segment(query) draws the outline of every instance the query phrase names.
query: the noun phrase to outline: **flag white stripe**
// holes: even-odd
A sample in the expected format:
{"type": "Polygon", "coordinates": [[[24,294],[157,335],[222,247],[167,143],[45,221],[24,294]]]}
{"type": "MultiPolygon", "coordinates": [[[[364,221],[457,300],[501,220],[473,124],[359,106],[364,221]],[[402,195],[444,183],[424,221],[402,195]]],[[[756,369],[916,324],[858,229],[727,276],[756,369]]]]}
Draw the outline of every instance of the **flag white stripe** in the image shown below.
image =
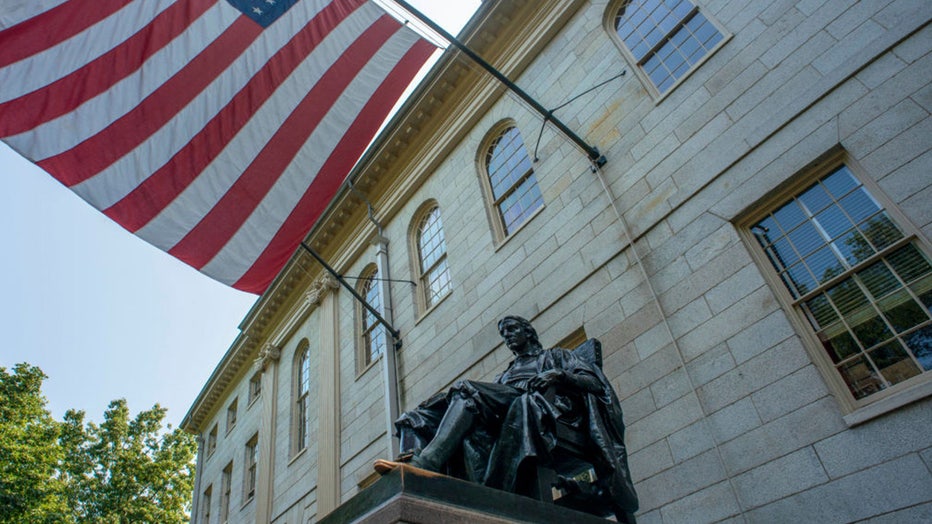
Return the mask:
{"type": "Polygon", "coordinates": [[[220,281],[231,285],[236,282],[248,271],[265,249],[313,181],[316,174],[327,160],[334,145],[333,136],[342,136],[352,124],[359,111],[373,95],[382,82],[404,55],[418,40],[417,35],[410,30],[400,30],[376,53],[347,87],[321,123],[310,136],[286,170],[246,222],[224,247],[201,271],[220,281]]]}
{"type": "Polygon", "coordinates": [[[69,150],[99,132],[130,111],[185,66],[235,21],[241,13],[222,1],[213,7],[177,38],[156,53],[135,72],[72,111],[23,133],[3,139],[18,151],[37,162],[69,150]]]}
{"type": "MultiPolygon", "coordinates": [[[[263,106],[195,181],[190,184],[178,197],[145,226],[137,231],[137,235],[167,252],[199,223],[226,193],[270,140],[283,120],[291,113],[330,65],[338,60],[343,51],[353,43],[361,31],[347,29],[343,27],[368,27],[383,13],[379,10],[360,8],[341,23],[339,28],[330,33],[314,51],[276,91],[274,95],[263,106]]],[[[335,135],[331,135],[328,141],[333,142],[335,135]]]]}
{"type": "Polygon", "coordinates": [[[34,17],[63,3],[68,0],[4,0],[0,14],[0,30],[8,28],[34,17]]]}
{"type": "MultiPolygon", "coordinates": [[[[93,177],[71,188],[98,209],[106,209],[121,200],[161,167],[189,142],[248,82],[266,63],[277,52],[312,19],[318,14],[316,10],[294,8],[275,23],[283,25],[275,31],[265,31],[249,49],[170,121],[136,149],[93,177]]],[[[105,94],[97,98],[102,102],[106,102],[105,94]]],[[[339,56],[327,56],[326,60],[333,60],[339,56]]],[[[352,42],[346,41],[340,52],[352,42]]],[[[327,51],[315,49],[312,54],[327,51]]]]}
{"type": "Polygon", "coordinates": [[[132,2],[103,20],[55,46],[0,69],[0,103],[9,101],[44,87],[72,73],[116,47],[148,24],[161,12],[172,4],[174,0],[145,0],[132,2]]]}

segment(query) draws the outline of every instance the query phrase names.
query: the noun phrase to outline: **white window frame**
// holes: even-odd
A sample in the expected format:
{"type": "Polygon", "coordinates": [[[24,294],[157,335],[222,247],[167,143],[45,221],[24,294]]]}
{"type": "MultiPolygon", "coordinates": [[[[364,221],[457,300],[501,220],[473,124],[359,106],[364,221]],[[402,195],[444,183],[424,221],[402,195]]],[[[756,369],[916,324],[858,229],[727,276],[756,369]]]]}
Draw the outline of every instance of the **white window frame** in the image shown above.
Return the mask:
{"type": "Polygon", "coordinates": [[[847,425],[854,426],[915,401],[932,395],[932,370],[926,371],[857,400],[827,353],[800,305],[808,298],[847,280],[852,275],[869,267],[877,261],[912,243],[930,262],[932,257],[929,240],[909,221],[871,178],[865,175],[855,161],[841,152],[830,157],[811,170],[754,206],[754,210],[739,218],[736,223],[746,245],[804,344],[813,361],[841,406],[847,425]],[[863,261],[807,292],[799,299],[793,297],[787,285],[783,283],[773,265],[750,229],[769,213],[778,209],[790,199],[800,195],[815,183],[834,172],[843,164],[903,233],[904,237],[863,261]]]}
{"type": "Polygon", "coordinates": [[[221,495],[220,518],[221,524],[226,524],[229,520],[232,489],[232,483],[233,461],[230,461],[224,468],[222,471],[221,482],[221,495]]]}
{"type": "Polygon", "coordinates": [[[629,63],[633,65],[636,73],[651,95],[658,103],[664,99],[697,70],[711,57],[729,41],[732,35],[724,30],[720,23],[706,12],[699,3],[694,0],[689,0],[692,5],[689,15],[675,27],[670,29],[652,49],[639,59],[635,56],[618,34],[616,28],[616,20],[620,11],[635,0],[616,0],[610,3],[605,13],[604,25],[612,40],[629,63]],[[670,42],[689,20],[693,18],[699,13],[719,32],[720,40],[711,47],[706,49],[705,53],[681,75],[675,77],[673,83],[662,91],[645,70],[644,65],[662,49],[665,43],[670,42]]]}
{"type": "Polygon", "coordinates": [[[247,441],[245,448],[243,493],[244,505],[254,499],[258,488],[258,463],[260,459],[259,455],[258,440],[258,432],[247,441]]]}
{"type": "Polygon", "coordinates": [[[524,140],[524,136],[514,119],[505,119],[491,127],[482,141],[476,159],[480,182],[486,202],[486,206],[497,246],[501,246],[531,222],[546,206],[538,174],[533,165],[534,160],[524,140]],[[522,143],[522,149],[526,157],[530,161],[531,167],[525,172],[497,198],[492,186],[492,174],[489,170],[489,158],[494,148],[498,145],[501,138],[512,129],[516,130],[522,143]],[[507,223],[505,219],[505,213],[501,207],[507,199],[515,193],[522,184],[529,179],[533,179],[533,187],[540,197],[540,203],[529,212],[519,221],[507,223]]]}
{"type": "Polygon", "coordinates": [[[218,425],[216,422],[208,433],[206,447],[207,454],[207,458],[210,458],[214,453],[216,451],[218,438],[218,425]]]}
{"type": "Polygon", "coordinates": [[[295,354],[293,368],[293,396],[294,400],[292,411],[292,457],[305,450],[309,444],[310,423],[309,419],[310,399],[310,351],[308,339],[302,339],[299,343],[295,354]],[[304,377],[305,370],[307,375],[305,382],[304,377]]]}
{"type": "MultiPolygon", "coordinates": [[[[388,336],[383,325],[374,318],[370,319],[370,313],[357,301],[355,308],[356,312],[357,348],[357,375],[360,375],[377,362],[383,353],[388,347],[388,336]]],[[[374,263],[368,265],[360,274],[357,286],[357,292],[377,311],[382,312],[382,304],[381,287],[378,280],[379,276],[377,267],[374,263]]]]}
{"type": "Polygon", "coordinates": [[[262,378],[263,372],[259,369],[250,379],[248,388],[248,406],[251,406],[261,396],[262,384],[262,378]]]}
{"type": "Polygon", "coordinates": [[[205,524],[210,524],[211,511],[212,501],[212,483],[204,490],[202,498],[202,522],[205,524]]]}
{"type": "Polygon", "coordinates": [[[411,223],[409,238],[410,242],[411,264],[414,273],[416,302],[418,311],[422,316],[442,302],[452,293],[453,287],[448,260],[448,251],[440,208],[436,201],[430,200],[421,206],[411,223]],[[424,224],[435,211],[437,215],[437,224],[441,245],[436,248],[442,251],[430,266],[425,268],[425,260],[421,242],[424,224]],[[441,284],[440,292],[436,295],[432,294],[430,278],[441,274],[440,278],[445,280],[446,284],[441,284]]]}
{"type": "Polygon", "coordinates": [[[235,428],[238,418],[238,396],[229,404],[226,413],[226,433],[228,434],[235,428]]]}

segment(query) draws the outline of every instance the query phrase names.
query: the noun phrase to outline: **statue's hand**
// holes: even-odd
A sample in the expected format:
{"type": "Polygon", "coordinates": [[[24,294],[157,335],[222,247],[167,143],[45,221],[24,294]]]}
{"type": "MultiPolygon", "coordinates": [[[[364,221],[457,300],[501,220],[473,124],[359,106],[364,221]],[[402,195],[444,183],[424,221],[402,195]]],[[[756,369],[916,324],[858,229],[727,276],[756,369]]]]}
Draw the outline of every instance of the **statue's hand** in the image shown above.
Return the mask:
{"type": "Polygon", "coordinates": [[[528,383],[529,390],[543,390],[553,384],[558,384],[566,381],[566,373],[562,370],[549,370],[541,373],[530,379],[528,383]]]}

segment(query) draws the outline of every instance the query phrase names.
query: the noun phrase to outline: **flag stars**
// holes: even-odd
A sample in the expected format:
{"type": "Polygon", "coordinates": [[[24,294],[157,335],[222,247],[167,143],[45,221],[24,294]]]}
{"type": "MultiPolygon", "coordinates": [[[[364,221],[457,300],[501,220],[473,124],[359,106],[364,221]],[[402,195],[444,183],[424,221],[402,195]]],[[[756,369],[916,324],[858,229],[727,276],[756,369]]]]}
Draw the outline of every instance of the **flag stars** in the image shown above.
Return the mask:
{"type": "Polygon", "coordinates": [[[255,7],[251,10],[258,15],[262,15],[263,13],[262,9],[259,8],[259,7],[255,7]]]}
{"type": "Polygon", "coordinates": [[[274,5],[276,4],[276,1],[274,0],[265,0],[267,4],[274,5]]]}

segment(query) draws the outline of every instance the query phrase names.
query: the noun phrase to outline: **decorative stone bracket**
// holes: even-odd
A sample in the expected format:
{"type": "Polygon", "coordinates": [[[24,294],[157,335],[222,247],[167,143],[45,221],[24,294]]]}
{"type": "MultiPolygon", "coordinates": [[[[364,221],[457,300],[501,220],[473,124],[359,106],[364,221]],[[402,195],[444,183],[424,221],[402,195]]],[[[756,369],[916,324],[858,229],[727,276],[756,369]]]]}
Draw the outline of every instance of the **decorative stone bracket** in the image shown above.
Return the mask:
{"type": "Polygon", "coordinates": [[[255,364],[263,371],[273,362],[277,362],[281,356],[281,348],[271,344],[266,344],[260,351],[258,357],[255,361],[255,364]]]}
{"type": "Polygon", "coordinates": [[[305,296],[307,304],[311,306],[317,306],[326,295],[340,288],[339,282],[329,274],[324,274],[311,285],[305,296]]]}

